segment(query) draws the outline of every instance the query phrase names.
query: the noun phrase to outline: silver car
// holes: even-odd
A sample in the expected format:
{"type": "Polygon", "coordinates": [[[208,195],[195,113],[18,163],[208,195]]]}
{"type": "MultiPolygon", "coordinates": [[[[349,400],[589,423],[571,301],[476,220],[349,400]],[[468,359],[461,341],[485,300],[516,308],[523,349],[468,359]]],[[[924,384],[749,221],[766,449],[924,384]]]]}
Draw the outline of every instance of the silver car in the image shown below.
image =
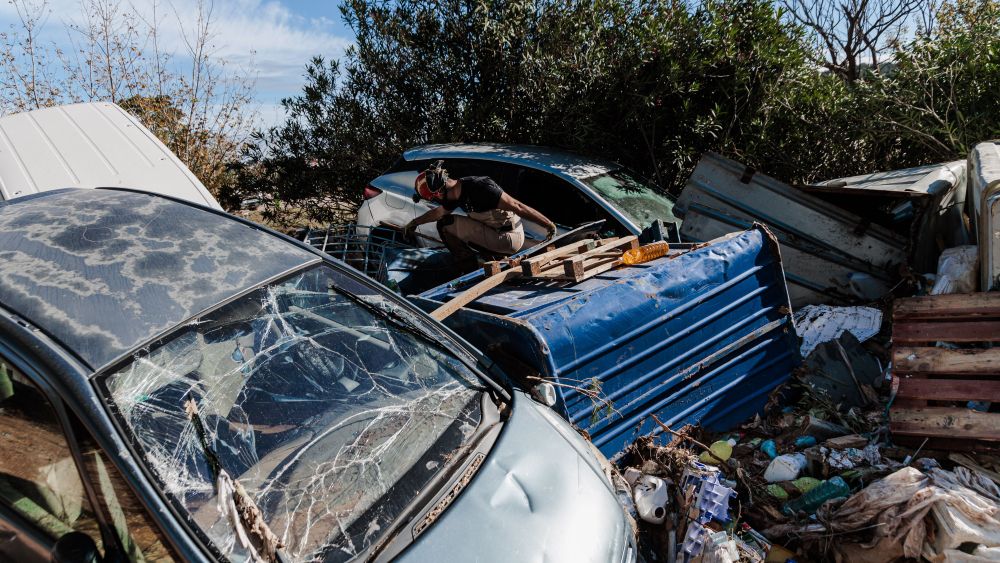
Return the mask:
{"type": "MultiPolygon", "coordinates": [[[[435,160],[443,159],[451,177],[482,175],[489,176],[514,197],[537,210],[559,225],[571,226],[604,218],[607,230],[617,235],[638,234],[656,219],[679,225],[680,221],[673,214],[674,201],[654,188],[651,184],[620,165],[543,147],[493,144],[438,144],[417,147],[406,151],[387,172],[371,181],[364,189],[364,200],[358,212],[358,225],[377,227],[384,223],[401,226],[436,205],[427,201],[413,202],[414,181],[418,173],[435,160]]],[[[545,229],[525,221],[526,248],[544,239],[545,229]]],[[[424,224],[417,229],[424,237],[417,237],[422,246],[434,246],[438,235],[434,224],[424,224]]]]}
{"type": "Polygon", "coordinates": [[[136,191],[67,189],[0,203],[0,409],[5,435],[0,452],[0,561],[166,561],[475,561],[634,562],[634,531],[615,494],[607,460],[554,412],[511,387],[491,363],[453,333],[398,296],[310,247],[219,211],[136,191]]]}

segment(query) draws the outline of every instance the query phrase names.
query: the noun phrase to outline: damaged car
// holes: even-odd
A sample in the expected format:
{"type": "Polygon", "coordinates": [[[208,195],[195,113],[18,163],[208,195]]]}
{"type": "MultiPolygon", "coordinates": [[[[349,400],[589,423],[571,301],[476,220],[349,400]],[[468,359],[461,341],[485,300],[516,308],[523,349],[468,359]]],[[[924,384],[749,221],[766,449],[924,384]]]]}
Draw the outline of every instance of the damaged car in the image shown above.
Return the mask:
{"type": "Polygon", "coordinates": [[[147,193],[120,189],[51,191],[0,205],[0,406],[5,429],[0,454],[0,560],[23,561],[349,561],[635,561],[634,527],[617,500],[610,464],[594,447],[549,408],[512,387],[503,373],[453,333],[389,291],[305,245],[219,211],[147,193]]]}
{"type": "MultiPolygon", "coordinates": [[[[489,176],[515,198],[539,211],[558,225],[574,225],[603,219],[607,236],[638,235],[654,221],[661,220],[667,227],[681,223],[673,214],[674,200],[646,180],[621,165],[545,147],[480,143],[424,145],[407,150],[388,171],[373,180],[363,190],[363,202],[357,214],[358,225],[364,228],[392,225],[401,226],[435,206],[432,201],[413,202],[414,182],[418,174],[435,161],[443,160],[452,178],[476,175],[489,176]]],[[[543,240],[547,231],[541,226],[525,221],[525,249],[543,240]]],[[[439,236],[432,222],[418,227],[418,244],[430,247],[439,236]]]]}

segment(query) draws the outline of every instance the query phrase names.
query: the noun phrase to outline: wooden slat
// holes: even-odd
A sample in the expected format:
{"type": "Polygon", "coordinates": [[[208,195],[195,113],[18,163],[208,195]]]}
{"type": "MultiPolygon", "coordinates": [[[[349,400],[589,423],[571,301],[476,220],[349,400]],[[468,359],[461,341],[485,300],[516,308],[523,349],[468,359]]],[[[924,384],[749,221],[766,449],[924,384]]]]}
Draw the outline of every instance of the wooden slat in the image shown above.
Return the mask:
{"type": "Polygon", "coordinates": [[[484,294],[491,289],[507,281],[522,276],[522,271],[518,269],[508,269],[487,278],[466,290],[429,314],[438,321],[440,321],[449,316],[463,306],[473,301],[484,294]]]}
{"type": "Polygon", "coordinates": [[[941,379],[914,379],[902,378],[899,383],[896,398],[905,398],[947,401],[979,401],[1000,402],[1000,381],[984,381],[941,379]]]}
{"type": "Polygon", "coordinates": [[[994,374],[1000,376],[1000,347],[985,349],[966,349],[956,350],[934,347],[918,347],[896,346],[893,349],[893,368],[896,374],[936,374],[943,375],[994,374]]]}
{"type": "Polygon", "coordinates": [[[895,344],[904,344],[940,341],[955,342],[1000,342],[1000,320],[995,321],[939,322],[894,322],[892,339],[895,344]]]}
{"type": "Polygon", "coordinates": [[[633,235],[624,237],[603,244],[589,251],[563,261],[565,278],[578,282],[608,270],[620,264],[620,259],[613,259],[601,258],[600,255],[615,250],[625,250],[638,247],[637,237],[633,235]]]}
{"type": "Polygon", "coordinates": [[[1000,292],[986,293],[956,294],[895,299],[893,309],[893,316],[894,322],[906,320],[953,318],[967,318],[1000,317],[1000,292]]]}
{"type": "Polygon", "coordinates": [[[593,249],[597,246],[597,242],[591,239],[586,239],[557,249],[523,259],[521,263],[522,272],[527,276],[537,276],[548,267],[558,265],[558,259],[581,252],[593,249]]]}
{"type": "Polygon", "coordinates": [[[952,437],[958,439],[971,439],[1000,440],[1000,413],[988,413],[975,411],[966,408],[946,407],[919,407],[907,409],[896,408],[890,409],[890,429],[893,434],[913,436],[940,437],[952,437]]]}

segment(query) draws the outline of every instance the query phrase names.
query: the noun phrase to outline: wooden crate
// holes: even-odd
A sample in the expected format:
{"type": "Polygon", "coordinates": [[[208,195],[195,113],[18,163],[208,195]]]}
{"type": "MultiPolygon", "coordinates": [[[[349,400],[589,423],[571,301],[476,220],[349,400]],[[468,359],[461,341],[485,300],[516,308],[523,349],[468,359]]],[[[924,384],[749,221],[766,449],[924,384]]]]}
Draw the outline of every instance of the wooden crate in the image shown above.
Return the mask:
{"type": "Polygon", "coordinates": [[[965,294],[932,296],[896,300],[893,311],[893,362],[895,399],[890,409],[890,429],[896,442],[912,444],[928,440],[927,448],[990,450],[1000,448],[1000,413],[981,412],[967,407],[969,401],[1000,403],[1000,348],[981,347],[1000,340],[1000,293],[965,294]],[[936,341],[970,346],[959,349],[936,347],[936,341]]]}

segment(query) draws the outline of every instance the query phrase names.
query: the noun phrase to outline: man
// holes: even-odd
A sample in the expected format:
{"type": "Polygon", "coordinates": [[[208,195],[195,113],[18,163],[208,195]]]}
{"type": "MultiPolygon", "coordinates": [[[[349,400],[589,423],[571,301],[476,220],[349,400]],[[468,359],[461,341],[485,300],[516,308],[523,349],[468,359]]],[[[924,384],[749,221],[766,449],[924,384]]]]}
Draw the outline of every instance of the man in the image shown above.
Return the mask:
{"type": "Polygon", "coordinates": [[[451,252],[455,260],[463,270],[470,271],[478,266],[474,253],[467,244],[471,243],[497,254],[509,255],[519,250],[524,242],[524,232],[520,217],[543,226],[547,229],[547,239],[553,237],[556,231],[555,224],[539,212],[507,194],[491,178],[484,176],[473,176],[451,179],[443,166],[443,161],[438,160],[425,171],[419,174],[415,182],[415,202],[421,198],[439,202],[439,206],[410,221],[403,229],[408,234],[421,224],[436,222],[441,240],[451,252]],[[460,206],[468,216],[456,216],[451,213],[460,206]]]}

